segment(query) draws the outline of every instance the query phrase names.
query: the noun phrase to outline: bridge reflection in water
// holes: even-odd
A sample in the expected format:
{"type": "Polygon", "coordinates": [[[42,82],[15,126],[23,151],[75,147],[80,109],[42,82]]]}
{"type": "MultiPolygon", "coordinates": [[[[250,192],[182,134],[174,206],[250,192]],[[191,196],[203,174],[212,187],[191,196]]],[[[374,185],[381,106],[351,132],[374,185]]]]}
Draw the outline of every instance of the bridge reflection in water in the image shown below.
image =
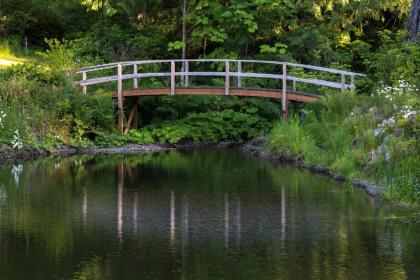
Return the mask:
{"type": "MultiPolygon", "coordinates": [[[[168,231],[170,248],[174,251],[179,240],[182,242],[181,246],[183,253],[188,242],[189,231],[194,229],[190,229],[190,211],[195,217],[193,224],[199,229],[200,233],[204,230],[210,236],[219,238],[223,237],[225,248],[229,248],[232,237],[232,233],[236,245],[240,246],[242,234],[243,221],[241,205],[241,198],[239,194],[232,196],[227,192],[223,194],[223,211],[220,211],[217,205],[205,204],[199,204],[200,209],[191,209],[188,198],[189,196],[183,192],[179,194],[174,190],[168,192],[168,196],[167,205],[154,204],[149,201],[154,198],[147,193],[144,194],[144,199],[148,201],[147,205],[142,206],[142,194],[139,179],[137,172],[133,172],[133,167],[123,163],[119,163],[116,168],[116,200],[115,215],[116,227],[115,231],[120,242],[124,242],[125,231],[129,230],[129,236],[141,234],[142,228],[149,228],[154,225],[159,225],[156,232],[152,232],[152,234],[162,235],[161,230],[168,231]],[[142,213],[151,215],[153,219],[142,219],[142,213]],[[200,216],[200,210],[204,213],[203,217],[200,216]]],[[[282,240],[286,239],[287,216],[286,215],[286,196],[285,187],[281,186],[278,209],[280,219],[279,223],[280,227],[279,233],[282,240]]],[[[83,188],[81,193],[82,195],[81,214],[84,227],[92,219],[96,219],[97,217],[89,215],[89,208],[90,200],[95,200],[95,197],[89,197],[89,192],[87,188],[83,188]]],[[[94,214],[98,214],[97,209],[94,214]]]]}
{"type": "MultiPolygon", "coordinates": [[[[124,230],[130,226],[125,224],[132,219],[132,234],[137,235],[142,227],[141,218],[138,213],[142,213],[141,197],[139,198],[141,190],[136,190],[132,191],[133,188],[125,188],[126,182],[136,182],[138,185],[138,179],[133,174],[132,167],[121,162],[117,166],[117,171],[116,222],[116,232],[120,243],[124,243],[124,230]]],[[[167,210],[162,213],[169,216],[168,223],[165,228],[169,231],[169,241],[170,251],[175,255],[178,247],[176,242],[180,242],[180,251],[182,262],[182,279],[186,278],[187,258],[187,249],[190,229],[189,226],[189,203],[187,194],[180,194],[177,200],[177,192],[172,190],[169,195],[167,210]],[[175,202],[180,200],[180,206],[175,202]]],[[[224,207],[223,215],[210,210],[210,215],[214,215],[215,221],[220,220],[219,225],[223,225],[224,248],[228,249],[233,229],[235,232],[236,246],[240,246],[241,240],[241,201],[240,196],[236,195],[233,199],[229,197],[229,193],[224,193],[223,199],[224,207]],[[233,221],[230,216],[234,217],[233,221]],[[234,202],[232,207],[232,199],[234,202]],[[231,208],[235,209],[233,212],[231,208]]],[[[82,196],[82,212],[83,223],[86,227],[86,222],[88,218],[88,193],[87,189],[83,189],[82,196]]],[[[282,234],[285,234],[286,219],[285,212],[285,196],[283,187],[280,201],[282,234]]],[[[211,226],[206,228],[208,234],[215,238],[220,232],[211,226]]],[[[195,220],[194,225],[200,227],[199,220],[195,220]]],[[[156,217],[156,219],[166,221],[165,217],[156,217]]],[[[155,235],[161,235],[161,232],[156,232],[155,235]]],[[[138,188],[141,186],[137,185],[132,187],[138,188]]],[[[208,221],[203,221],[205,225],[208,221]]],[[[147,210],[142,212],[148,212],[147,210]]]]}

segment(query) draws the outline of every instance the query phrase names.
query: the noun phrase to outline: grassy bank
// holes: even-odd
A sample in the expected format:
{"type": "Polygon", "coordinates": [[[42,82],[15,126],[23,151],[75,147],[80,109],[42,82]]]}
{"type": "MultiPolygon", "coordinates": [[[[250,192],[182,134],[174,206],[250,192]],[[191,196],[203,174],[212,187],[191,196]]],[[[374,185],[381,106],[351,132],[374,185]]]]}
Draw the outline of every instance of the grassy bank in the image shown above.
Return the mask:
{"type": "Polygon", "coordinates": [[[396,200],[406,204],[416,204],[420,202],[420,183],[419,179],[420,169],[420,140],[419,136],[420,122],[420,117],[418,113],[420,108],[419,89],[404,81],[400,81],[394,86],[381,86],[372,95],[360,95],[350,92],[339,95],[326,95],[320,102],[309,107],[294,116],[290,121],[278,123],[270,133],[269,148],[272,152],[280,152],[294,156],[309,164],[325,164],[340,174],[352,178],[363,178],[377,184],[383,184],[387,186],[384,196],[392,200],[396,200]]]}

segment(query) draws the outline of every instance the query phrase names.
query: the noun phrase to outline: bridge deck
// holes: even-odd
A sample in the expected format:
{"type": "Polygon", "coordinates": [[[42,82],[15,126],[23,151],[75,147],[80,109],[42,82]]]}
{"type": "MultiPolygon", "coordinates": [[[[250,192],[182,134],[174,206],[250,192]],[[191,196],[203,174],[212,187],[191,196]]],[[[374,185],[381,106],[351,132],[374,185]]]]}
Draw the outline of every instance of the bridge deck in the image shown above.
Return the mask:
{"type": "MultiPolygon", "coordinates": [[[[258,89],[236,88],[230,88],[229,92],[229,96],[254,97],[281,99],[282,95],[281,90],[265,89],[258,89]]],[[[171,95],[171,88],[140,88],[138,89],[124,89],[122,92],[123,97],[153,96],[160,96],[171,95]]],[[[206,95],[225,96],[225,88],[177,88],[175,94],[178,95],[206,95]]],[[[309,103],[317,101],[319,98],[319,96],[299,92],[287,91],[287,99],[290,100],[304,102],[309,103]]],[[[114,92],[112,97],[117,98],[117,92],[114,92]]]]}

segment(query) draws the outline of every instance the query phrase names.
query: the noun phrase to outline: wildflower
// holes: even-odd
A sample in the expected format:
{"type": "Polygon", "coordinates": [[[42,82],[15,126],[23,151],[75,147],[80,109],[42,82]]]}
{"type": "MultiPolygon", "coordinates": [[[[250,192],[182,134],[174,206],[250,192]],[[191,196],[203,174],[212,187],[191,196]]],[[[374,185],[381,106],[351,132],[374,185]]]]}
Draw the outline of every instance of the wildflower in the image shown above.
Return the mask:
{"type": "Polygon", "coordinates": [[[20,137],[18,129],[16,129],[12,139],[11,142],[13,150],[14,149],[21,149],[23,148],[23,144],[20,140],[20,137]]]}
{"type": "Polygon", "coordinates": [[[377,137],[383,134],[385,130],[384,128],[378,128],[374,130],[374,136],[377,137]]]}
{"type": "Polygon", "coordinates": [[[395,121],[393,117],[392,117],[386,121],[386,124],[389,126],[391,126],[395,124],[395,121]]]}
{"type": "Polygon", "coordinates": [[[0,111],[0,128],[4,128],[3,119],[8,115],[2,111],[0,111]]]}

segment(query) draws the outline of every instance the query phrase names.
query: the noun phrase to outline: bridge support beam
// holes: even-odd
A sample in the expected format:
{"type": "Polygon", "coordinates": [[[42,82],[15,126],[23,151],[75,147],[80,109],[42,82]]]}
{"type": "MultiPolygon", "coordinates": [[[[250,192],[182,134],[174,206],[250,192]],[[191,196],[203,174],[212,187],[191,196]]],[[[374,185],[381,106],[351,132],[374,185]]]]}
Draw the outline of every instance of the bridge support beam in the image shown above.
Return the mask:
{"type": "Polygon", "coordinates": [[[283,67],[282,88],[282,102],[283,120],[286,121],[287,121],[288,117],[288,107],[287,88],[287,66],[284,62],[283,67]]]}
{"type": "Polygon", "coordinates": [[[124,116],[123,87],[123,82],[122,65],[120,64],[118,64],[118,89],[117,93],[118,113],[118,130],[120,134],[124,133],[124,116]]]}
{"type": "Polygon", "coordinates": [[[127,123],[125,128],[124,130],[124,134],[127,134],[130,129],[133,128],[137,128],[138,116],[138,110],[137,97],[136,99],[132,109],[128,117],[127,123]]]}

